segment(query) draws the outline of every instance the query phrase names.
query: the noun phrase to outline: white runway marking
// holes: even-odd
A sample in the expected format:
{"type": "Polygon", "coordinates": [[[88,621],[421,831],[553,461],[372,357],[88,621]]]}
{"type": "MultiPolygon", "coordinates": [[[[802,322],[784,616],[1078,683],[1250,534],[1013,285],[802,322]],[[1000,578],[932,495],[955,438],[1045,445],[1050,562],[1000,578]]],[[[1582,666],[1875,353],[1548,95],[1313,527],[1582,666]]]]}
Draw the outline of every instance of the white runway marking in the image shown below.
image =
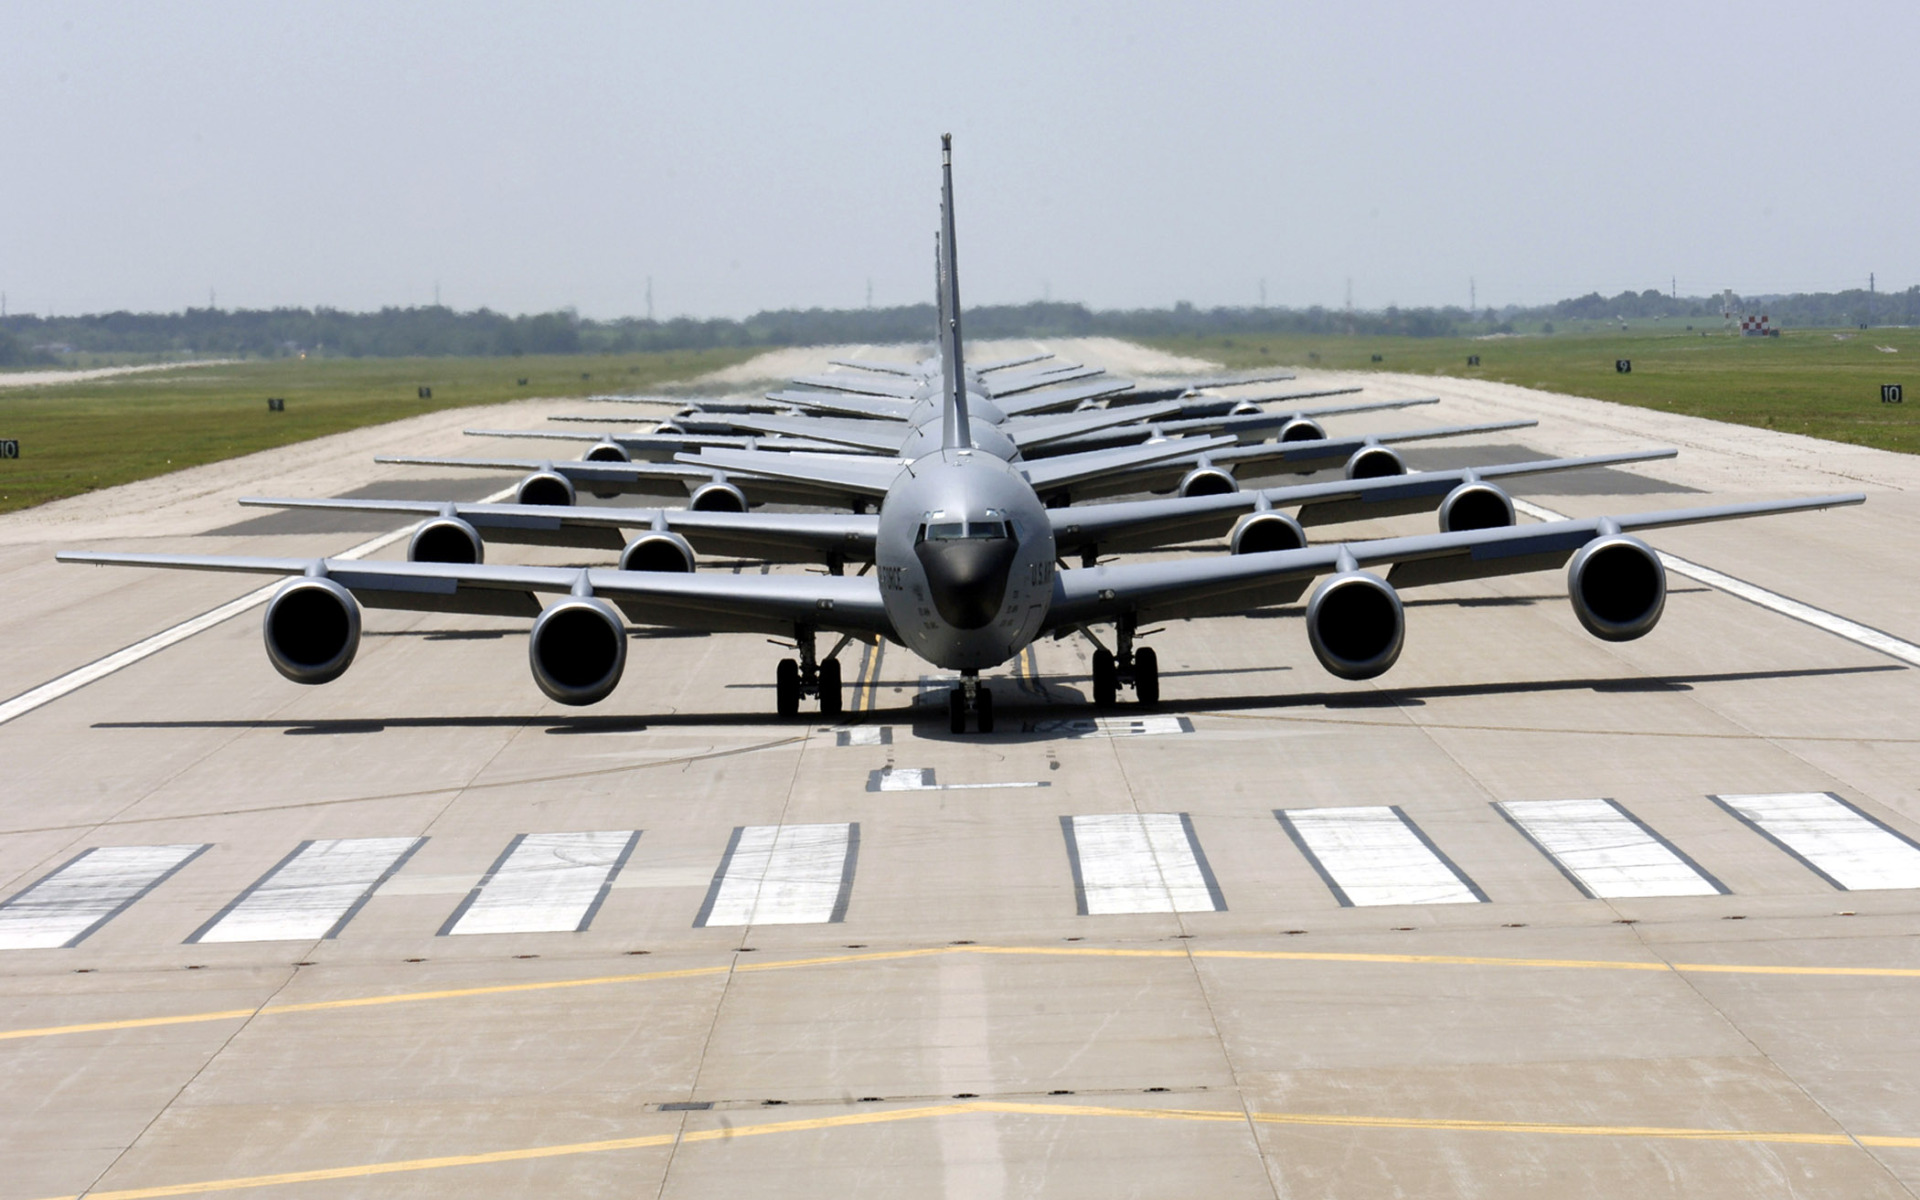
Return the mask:
{"type": "Polygon", "coordinates": [[[891,727],[883,726],[856,726],[847,728],[834,730],[837,746],[867,746],[892,744],[891,727]]]}
{"type": "Polygon", "coordinates": [[[1026,788],[1046,787],[1051,785],[1044,781],[1025,781],[962,783],[940,783],[935,780],[935,768],[905,768],[896,767],[879,769],[870,773],[868,790],[880,792],[1026,788]]]}
{"type": "Polygon", "coordinates": [[[207,844],[174,845],[98,847],[84,852],[0,904],[0,949],[73,947],[207,849],[207,844]]]}
{"type": "Polygon", "coordinates": [[[1424,837],[1396,806],[1359,806],[1275,811],[1281,823],[1343,906],[1468,903],[1485,901],[1485,896],[1424,837]]]}
{"type": "Polygon", "coordinates": [[[1101,717],[1046,719],[1025,723],[1024,731],[1067,738],[1154,736],[1193,733],[1194,728],[1189,718],[1169,716],[1140,716],[1136,717],[1101,717]]]}
{"type": "MultiPolygon", "coordinates": [[[[281,579],[169,628],[21,694],[0,704],[0,725],[10,721],[266,602],[285,581],[281,579]]],[[[360,559],[410,535],[420,522],[416,522],[363,543],[332,557],[340,559],[360,559]]],[[[484,498],[482,502],[499,502],[510,498],[515,490],[509,487],[484,498]]]]}
{"type": "Polygon", "coordinates": [[[209,943],[315,939],[335,937],[380,883],[397,870],[425,839],[401,837],[321,840],[304,842],[186,941],[209,943]]]}
{"type": "Polygon", "coordinates": [[[855,823],[736,827],[694,926],[734,926],[839,922],[845,918],[857,857],[860,827],[855,823]]]}
{"type": "Polygon", "coordinates": [[[515,838],[487,874],[449,918],[439,933],[444,936],[495,933],[573,932],[586,930],[640,835],[636,830],[526,834],[515,838]]]}
{"type": "Polygon", "coordinates": [[[1597,798],[1498,802],[1496,806],[1588,895],[1600,898],[1656,897],[1724,894],[1727,890],[1614,802],[1597,798]]]}
{"type": "Polygon", "coordinates": [[[1061,817],[1072,869],[1080,915],[1225,911],[1225,901],[1185,813],[1126,813],[1061,817]]]}
{"type": "MultiPolygon", "coordinates": [[[[1668,570],[1833,634],[1911,665],[1920,666],[1920,646],[1827,611],[1667,553],[1658,551],[1660,560],[1668,570]]],[[[1564,515],[1517,498],[1513,502],[1517,510],[1540,520],[1565,520],[1564,515]]]]}
{"type": "Polygon", "coordinates": [[[1711,797],[1835,886],[1844,890],[1878,890],[1920,888],[1920,847],[1830,793],[1787,793],[1783,794],[1721,795],[1711,797]]]}

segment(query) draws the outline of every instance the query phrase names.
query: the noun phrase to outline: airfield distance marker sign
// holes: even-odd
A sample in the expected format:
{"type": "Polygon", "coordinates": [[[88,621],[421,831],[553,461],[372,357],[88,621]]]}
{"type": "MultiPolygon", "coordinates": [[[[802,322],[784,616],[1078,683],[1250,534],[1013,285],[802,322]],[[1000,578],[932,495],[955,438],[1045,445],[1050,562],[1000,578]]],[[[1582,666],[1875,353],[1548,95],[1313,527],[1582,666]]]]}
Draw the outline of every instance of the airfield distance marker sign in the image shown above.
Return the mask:
{"type": "Polygon", "coordinates": [[[1615,363],[1615,368],[1617,373],[1624,374],[1631,373],[1632,367],[1631,360],[1627,359],[1617,359],[1615,363]]]}
{"type": "Polygon", "coordinates": [[[19,441],[15,439],[0,439],[0,459],[18,459],[20,455],[19,441]]]}
{"type": "Polygon", "coordinates": [[[1894,404],[1903,403],[1903,384],[1882,384],[1880,390],[1880,396],[1882,404],[1894,404]]]}

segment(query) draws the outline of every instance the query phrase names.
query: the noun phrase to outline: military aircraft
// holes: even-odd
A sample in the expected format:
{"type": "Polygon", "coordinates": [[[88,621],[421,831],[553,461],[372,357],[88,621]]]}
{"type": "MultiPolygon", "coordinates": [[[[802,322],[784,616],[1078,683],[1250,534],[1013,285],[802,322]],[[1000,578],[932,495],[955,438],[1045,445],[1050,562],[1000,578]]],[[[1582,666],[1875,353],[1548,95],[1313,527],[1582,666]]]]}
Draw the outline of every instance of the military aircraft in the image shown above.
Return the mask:
{"type": "Polygon", "coordinates": [[[264,636],[269,661],[286,677],[304,683],[328,683],[349,668],[359,644],[362,605],[530,618],[529,664],[541,691],[562,704],[593,704],[613,692],[627,664],[627,622],[715,631],[766,631],[793,636],[800,657],[780,661],[775,675],[778,711],[796,713],[803,694],[818,696],[828,714],[841,707],[838,659],[817,659],[813,640],[820,633],[894,641],[961,678],[949,695],[950,729],[962,733],[971,717],[983,733],[993,729],[992,696],[978,672],[1006,662],[1038,638],[1114,626],[1115,645],[1093,655],[1094,701],[1111,704],[1123,684],[1146,704],[1159,697],[1157,656],[1136,642],[1143,621],[1240,613],[1297,600],[1320,576],[1303,613],[1309,644],[1325,669],[1348,680],[1376,677],[1396,662],[1406,633],[1398,589],[1567,566],[1571,606],[1587,631],[1606,640],[1632,640],[1653,630],[1665,607],[1665,573],[1658,554],[1633,533],[1668,526],[1864,503],[1861,493],[1558,521],[1212,557],[1058,570],[1054,523],[1034,484],[1009,461],[972,449],[963,361],[950,140],[942,138],[942,280],[946,301],[940,348],[946,390],[941,445],[900,468],[882,499],[874,548],[877,571],[869,576],[687,574],[595,568],[367,561],[320,558],[61,552],[62,562],[210,570],[291,576],[265,607],[264,636]]]}

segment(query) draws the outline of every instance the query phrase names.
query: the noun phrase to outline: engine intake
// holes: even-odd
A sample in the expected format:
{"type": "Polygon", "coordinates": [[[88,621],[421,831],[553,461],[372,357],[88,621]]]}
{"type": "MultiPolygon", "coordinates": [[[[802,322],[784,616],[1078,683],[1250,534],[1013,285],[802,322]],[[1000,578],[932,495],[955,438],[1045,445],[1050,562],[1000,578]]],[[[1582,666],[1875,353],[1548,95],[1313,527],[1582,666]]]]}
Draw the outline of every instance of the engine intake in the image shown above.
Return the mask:
{"type": "Polygon", "coordinates": [[[627,571],[645,571],[675,573],[692,573],[695,569],[695,555],[687,539],[674,532],[656,531],[640,535],[628,543],[622,552],[619,561],[619,569],[627,571]]]}
{"type": "Polygon", "coordinates": [[[1310,419],[1296,418],[1282,426],[1277,438],[1279,442],[1294,442],[1326,439],[1325,429],[1318,423],[1310,419]]]}
{"type": "Polygon", "coordinates": [[[1395,590],[1377,575],[1351,570],[1323,581],[1311,596],[1306,611],[1306,624],[1312,651],[1326,670],[1342,679],[1361,680],[1376,677],[1394,666],[1404,641],[1404,610],[1395,590]]]}
{"type": "Polygon", "coordinates": [[[484,560],[484,542],[475,528],[467,522],[455,517],[441,517],[423,523],[408,543],[408,560],[415,562],[439,562],[461,564],[481,564],[484,560]]]}
{"type": "Polygon", "coordinates": [[[328,684],[345,672],[355,657],[361,633],[360,605],[346,588],[330,579],[302,578],[283,585],[269,601],[263,620],[264,641],[269,660],[279,673],[296,684],[328,684]]]}
{"type": "Polygon", "coordinates": [[[576,706],[592,705],[608,696],[620,681],[626,660],[627,642],[625,623],[609,603],[597,598],[574,596],[546,608],[533,624],[529,644],[530,665],[537,685],[548,697],[560,703],[576,706]]]}
{"type": "Polygon", "coordinates": [[[1650,632],[1662,615],[1666,593],[1665,572],[1656,552],[1636,538],[1618,534],[1590,541],[1573,556],[1568,569],[1569,596],[1577,618],[1592,635],[1607,641],[1628,641],[1650,632]]]}
{"type": "Polygon", "coordinates": [[[730,482],[718,480],[700,486],[691,496],[688,507],[693,511],[743,513],[748,510],[748,502],[742,490],[730,482]]]}
{"type": "Polygon", "coordinates": [[[601,441],[593,446],[582,455],[582,461],[626,463],[631,461],[631,456],[623,446],[611,441],[601,441]]]}
{"type": "Polygon", "coordinates": [[[1300,549],[1307,545],[1307,538],[1299,521],[1292,516],[1278,512],[1268,511],[1243,515],[1236,523],[1230,535],[1230,550],[1234,555],[1300,549]]]}
{"type": "Polygon", "coordinates": [[[576,501],[576,491],[571,481],[555,471],[538,471],[523,479],[516,492],[516,502],[525,505],[560,506],[572,506],[576,501]]]}
{"type": "Polygon", "coordinates": [[[1397,453],[1383,446],[1369,445],[1356,450],[1345,465],[1345,474],[1347,479],[1367,479],[1402,475],[1406,473],[1405,464],[1397,453]]]}
{"type": "Polygon", "coordinates": [[[1479,482],[1463,482],[1447,494],[1438,510],[1439,528],[1444,532],[1510,527],[1516,523],[1515,509],[1511,500],[1504,491],[1492,485],[1479,482]]]}
{"type": "Polygon", "coordinates": [[[1207,465],[1197,467],[1187,473],[1180,481],[1176,493],[1182,497],[1195,497],[1230,494],[1239,491],[1238,482],[1231,473],[1219,467],[1207,465]]]}

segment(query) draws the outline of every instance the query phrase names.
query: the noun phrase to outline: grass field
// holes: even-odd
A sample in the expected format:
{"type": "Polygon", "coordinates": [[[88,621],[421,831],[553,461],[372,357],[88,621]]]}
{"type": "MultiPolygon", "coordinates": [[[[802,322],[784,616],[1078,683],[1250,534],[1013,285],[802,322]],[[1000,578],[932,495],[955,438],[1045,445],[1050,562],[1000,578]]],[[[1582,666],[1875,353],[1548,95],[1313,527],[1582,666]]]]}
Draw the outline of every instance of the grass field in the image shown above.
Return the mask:
{"type": "Polygon", "coordinates": [[[1244,368],[1278,364],[1445,375],[1490,380],[1910,453],[1920,452],[1920,329],[1789,330],[1777,338],[1744,338],[1720,331],[1717,323],[1709,335],[1670,326],[1490,338],[1246,337],[1155,340],[1159,347],[1244,368]],[[1910,399],[1900,406],[1880,403],[1880,386],[1901,383],[1910,399]],[[1631,374],[1617,373],[1615,360],[1630,359],[1631,374]],[[1467,366],[1468,355],[1479,355],[1480,366],[1467,366]]]}
{"type": "Polygon", "coordinates": [[[751,350],[622,355],[452,359],[282,359],[153,372],[49,386],[0,388],[0,437],[20,440],[21,458],[0,461],[0,512],[346,430],[450,408],[537,396],[568,396],[649,388],[743,361],[751,350]],[[284,398],[285,412],[268,412],[268,397],[284,398]],[[420,387],[431,388],[431,399],[419,398],[420,387]]]}

